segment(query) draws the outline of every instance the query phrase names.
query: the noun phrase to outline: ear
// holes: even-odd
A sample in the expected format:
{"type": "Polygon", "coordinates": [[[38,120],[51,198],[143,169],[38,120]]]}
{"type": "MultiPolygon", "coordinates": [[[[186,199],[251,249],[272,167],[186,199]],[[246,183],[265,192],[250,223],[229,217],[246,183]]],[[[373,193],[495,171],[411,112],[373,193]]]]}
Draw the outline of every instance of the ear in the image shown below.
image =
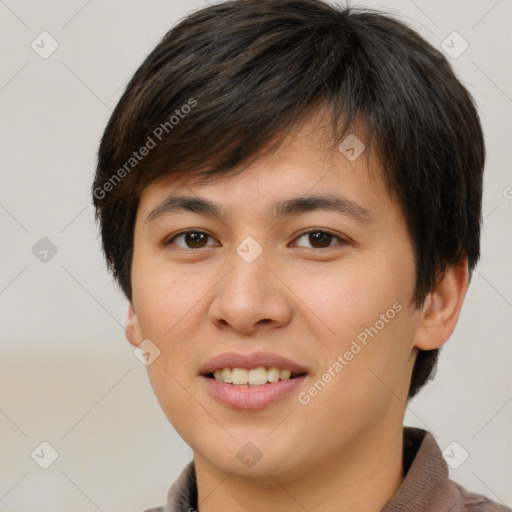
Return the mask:
{"type": "Polygon", "coordinates": [[[130,302],[128,312],[125,330],[125,334],[127,339],[130,343],[136,347],[141,343],[143,339],[141,333],[139,321],[132,302],[130,302]]]}
{"type": "Polygon", "coordinates": [[[422,350],[430,350],[437,349],[447,341],[453,332],[457,323],[469,283],[467,259],[464,259],[460,264],[448,266],[434,289],[427,297],[421,311],[421,319],[414,338],[414,346],[422,350]]]}

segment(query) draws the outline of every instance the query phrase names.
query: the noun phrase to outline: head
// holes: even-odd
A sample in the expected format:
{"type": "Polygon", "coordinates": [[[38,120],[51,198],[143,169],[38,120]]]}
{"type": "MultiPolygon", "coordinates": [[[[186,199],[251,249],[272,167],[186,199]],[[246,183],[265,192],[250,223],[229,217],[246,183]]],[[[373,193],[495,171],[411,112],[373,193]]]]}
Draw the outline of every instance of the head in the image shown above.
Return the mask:
{"type": "MultiPolygon", "coordinates": [[[[206,458],[216,450],[189,427],[212,419],[192,401],[191,419],[177,420],[178,410],[191,402],[185,388],[202,403],[207,399],[198,376],[206,361],[222,352],[272,351],[304,365],[309,377],[301,399],[294,400],[295,421],[313,414],[323,426],[314,431],[320,446],[338,419],[367,406],[369,414],[346,424],[345,437],[404,412],[404,405],[432,377],[439,349],[454,330],[469,278],[479,256],[484,143],[479,119],[471,96],[457,78],[444,56],[403,23],[377,12],[330,5],[317,0],[243,0],[220,3],[192,14],[169,31],[132,77],[109,122],[100,145],[93,195],[107,263],[130,303],[126,336],[135,345],[150,338],[162,355],[147,369],[158,399],[177,431],[206,458]],[[272,209],[279,201],[306,196],[310,198],[294,203],[285,216],[272,209]],[[339,211],[318,208],[322,196],[338,196],[339,211]],[[324,389],[307,392],[327,371],[332,376],[324,389]],[[167,199],[178,195],[196,199],[178,207],[167,199]],[[249,263],[237,249],[242,242],[254,256],[249,263]],[[338,355],[348,354],[342,369],[333,368],[338,355]],[[206,202],[219,204],[218,217],[206,202]],[[177,235],[188,229],[197,235],[177,235]]],[[[273,407],[258,410],[262,430],[254,426],[253,416],[216,404],[207,408],[238,441],[248,432],[263,445],[273,407]]],[[[307,426],[299,425],[295,435],[306,435],[307,426]]]]}

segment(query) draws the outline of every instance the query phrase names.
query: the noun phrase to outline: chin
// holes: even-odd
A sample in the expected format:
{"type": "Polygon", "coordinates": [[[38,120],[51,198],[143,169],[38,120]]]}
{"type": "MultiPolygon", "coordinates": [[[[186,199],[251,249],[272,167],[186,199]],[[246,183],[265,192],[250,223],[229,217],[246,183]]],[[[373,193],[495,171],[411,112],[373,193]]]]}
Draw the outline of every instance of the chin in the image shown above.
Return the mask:
{"type": "Polygon", "coordinates": [[[265,438],[269,431],[266,431],[265,435],[253,437],[245,432],[244,436],[236,436],[225,442],[218,440],[217,446],[212,446],[212,440],[205,446],[203,441],[196,444],[197,448],[193,448],[195,453],[223,473],[229,473],[243,477],[260,478],[265,481],[275,482],[272,477],[278,478],[282,475],[290,475],[297,471],[298,467],[305,467],[300,461],[305,459],[297,453],[297,446],[301,443],[293,443],[289,446],[280,439],[265,438]]]}

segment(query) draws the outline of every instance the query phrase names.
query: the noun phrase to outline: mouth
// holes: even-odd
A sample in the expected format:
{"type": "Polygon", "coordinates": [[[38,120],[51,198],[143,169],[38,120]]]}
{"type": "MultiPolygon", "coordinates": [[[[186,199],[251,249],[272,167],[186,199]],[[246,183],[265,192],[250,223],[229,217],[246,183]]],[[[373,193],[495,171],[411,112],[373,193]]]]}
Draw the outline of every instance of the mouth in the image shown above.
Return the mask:
{"type": "Polygon", "coordinates": [[[286,369],[281,369],[277,367],[268,367],[260,366],[255,368],[227,367],[217,369],[205,375],[210,379],[214,379],[218,382],[234,386],[251,387],[256,387],[263,386],[281,381],[286,381],[298,378],[306,375],[306,372],[297,372],[286,369]]]}
{"type": "Polygon", "coordinates": [[[304,385],[306,379],[310,373],[308,369],[296,363],[290,359],[273,353],[255,353],[249,354],[225,353],[219,355],[208,362],[199,372],[199,376],[209,396],[225,406],[235,409],[261,409],[291,397],[304,385]]]}

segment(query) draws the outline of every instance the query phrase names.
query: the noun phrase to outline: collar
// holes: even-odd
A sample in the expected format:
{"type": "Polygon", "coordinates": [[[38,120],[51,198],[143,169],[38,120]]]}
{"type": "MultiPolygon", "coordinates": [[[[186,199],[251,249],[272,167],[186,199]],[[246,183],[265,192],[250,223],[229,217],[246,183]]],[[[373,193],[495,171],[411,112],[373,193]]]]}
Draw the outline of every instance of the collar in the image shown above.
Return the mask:
{"type": "MultiPolygon", "coordinates": [[[[403,469],[405,477],[400,487],[382,512],[402,512],[411,511],[420,512],[432,510],[433,501],[437,501],[444,483],[448,481],[449,470],[438,445],[432,434],[422,429],[410,427],[404,427],[403,434],[403,469]]],[[[447,493],[443,490],[441,499],[447,493]]],[[[440,512],[445,509],[437,508],[440,512]]]]}

